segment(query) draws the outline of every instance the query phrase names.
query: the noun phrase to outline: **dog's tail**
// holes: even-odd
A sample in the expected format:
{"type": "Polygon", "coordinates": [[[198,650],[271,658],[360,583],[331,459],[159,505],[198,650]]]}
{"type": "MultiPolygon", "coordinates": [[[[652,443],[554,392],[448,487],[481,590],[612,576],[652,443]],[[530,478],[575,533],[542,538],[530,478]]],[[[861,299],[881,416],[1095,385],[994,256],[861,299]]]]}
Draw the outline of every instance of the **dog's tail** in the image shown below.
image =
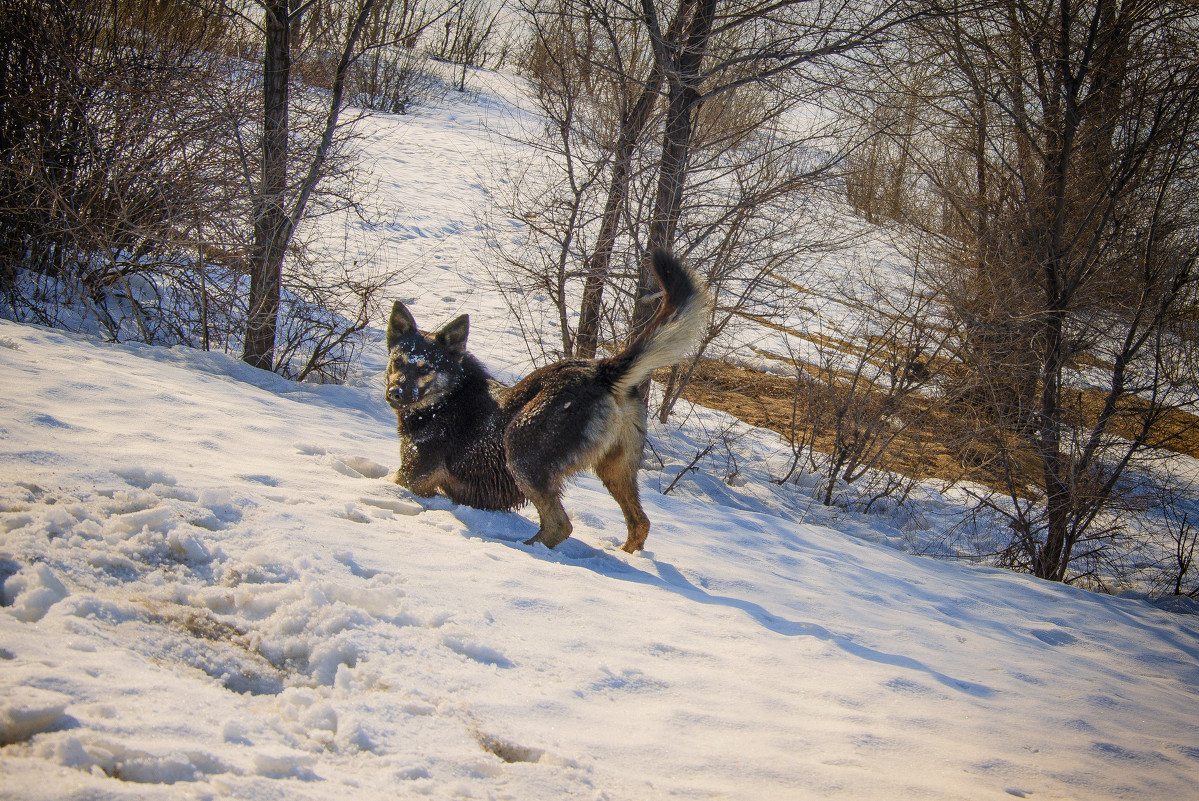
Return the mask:
{"type": "Polygon", "coordinates": [[[613,390],[617,395],[631,392],[651,375],[654,370],[679,363],[700,339],[707,324],[710,296],[706,285],[667,251],[657,250],[652,255],[652,266],[665,295],[656,314],[626,348],[608,361],[613,390]]]}

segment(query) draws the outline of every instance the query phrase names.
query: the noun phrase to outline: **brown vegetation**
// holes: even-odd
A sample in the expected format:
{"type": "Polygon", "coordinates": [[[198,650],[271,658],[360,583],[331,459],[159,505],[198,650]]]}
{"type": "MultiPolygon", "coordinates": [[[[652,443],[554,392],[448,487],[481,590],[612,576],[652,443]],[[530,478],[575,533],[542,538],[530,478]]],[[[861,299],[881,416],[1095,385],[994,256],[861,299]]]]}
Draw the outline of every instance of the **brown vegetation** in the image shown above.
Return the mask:
{"type": "MultiPolygon", "coordinates": [[[[1004,490],[1002,476],[985,439],[967,435],[967,423],[952,410],[928,408],[927,401],[911,398],[912,412],[925,414],[925,422],[903,430],[879,467],[918,479],[936,479],[948,482],[969,480],[1004,490]]],[[[796,398],[796,379],[738,366],[715,359],[701,360],[682,396],[693,403],[727,413],[750,425],[774,431],[784,438],[790,437],[796,398]]],[[[1199,416],[1175,408],[1160,414],[1151,427],[1150,443],[1160,449],[1199,458],[1199,416]]],[[[1124,399],[1114,430],[1121,435],[1132,436],[1144,425],[1149,406],[1134,399],[1124,399]]],[[[1102,408],[1103,394],[1092,389],[1074,393],[1073,405],[1092,422],[1102,408]]],[[[812,429],[808,420],[796,420],[799,436],[813,438],[815,451],[828,452],[832,439],[829,433],[812,429]]],[[[1028,471],[1031,476],[1035,468],[1032,452],[1028,452],[1028,471]]],[[[665,371],[657,378],[665,380],[665,371]]]]}

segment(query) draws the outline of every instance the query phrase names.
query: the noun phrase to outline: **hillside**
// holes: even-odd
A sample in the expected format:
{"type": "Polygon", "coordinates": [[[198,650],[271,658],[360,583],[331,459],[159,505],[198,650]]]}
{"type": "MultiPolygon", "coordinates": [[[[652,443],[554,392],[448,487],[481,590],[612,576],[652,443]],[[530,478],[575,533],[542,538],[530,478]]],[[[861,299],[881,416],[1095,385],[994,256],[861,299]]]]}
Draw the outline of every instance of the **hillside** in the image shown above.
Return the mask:
{"type": "MultiPolygon", "coordinates": [[[[581,477],[565,495],[576,535],[555,552],[519,544],[537,529],[533,512],[489,513],[414,496],[386,480],[398,460],[393,415],[381,400],[381,330],[347,386],[296,385],[216,353],[120,344],[0,321],[0,579],[0,797],[19,799],[118,798],[281,798],[742,799],[1187,798],[1199,777],[1199,618],[993,569],[919,557],[883,544],[936,527],[936,521],[815,511],[803,484],[779,489],[764,480],[789,455],[771,434],[739,430],[736,478],[694,472],[664,496],[662,478],[679,474],[697,447],[696,427],[719,430],[730,422],[702,409],[680,409],[684,429],[655,428],[650,441],[666,468],[643,476],[643,499],[653,526],[645,553],[624,555],[621,513],[595,477],[581,477]]],[[[420,323],[430,327],[469,311],[474,352],[500,377],[513,378],[529,365],[518,331],[473,265],[486,233],[472,211],[484,204],[490,158],[505,144],[493,131],[520,118],[498,87],[419,115],[373,118],[365,139],[381,208],[391,214],[382,229],[354,231],[353,242],[413,275],[402,291],[420,323]]]]}

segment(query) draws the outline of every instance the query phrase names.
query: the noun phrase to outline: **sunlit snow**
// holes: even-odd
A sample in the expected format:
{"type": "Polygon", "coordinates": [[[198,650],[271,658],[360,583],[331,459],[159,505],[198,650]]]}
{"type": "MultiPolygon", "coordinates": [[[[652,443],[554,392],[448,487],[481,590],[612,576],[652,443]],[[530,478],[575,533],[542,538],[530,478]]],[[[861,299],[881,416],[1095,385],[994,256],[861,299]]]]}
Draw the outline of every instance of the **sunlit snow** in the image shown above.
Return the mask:
{"type": "MultiPolygon", "coordinates": [[[[565,494],[575,534],[555,552],[520,544],[536,531],[535,513],[490,513],[414,496],[386,479],[398,460],[394,415],[382,401],[380,330],[348,386],[297,385],[217,353],[127,345],[0,321],[0,799],[331,799],[464,798],[530,801],[565,799],[1185,799],[1199,790],[1199,618],[1006,572],[912,555],[890,546],[894,516],[813,514],[766,483],[762,460],[786,458],[770,434],[740,440],[741,481],[695,472],[664,496],[662,479],[686,467],[691,440],[667,426],[653,429],[650,441],[668,469],[641,477],[651,529],[646,552],[628,556],[620,511],[595,477],[583,476],[565,494]]],[[[424,326],[470,312],[473,350],[501,377],[527,369],[527,354],[486,278],[470,270],[488,232],[480,219],[496,149],[512,146],[495,132],[515,117],[502,83],[437,109],[367,121],[366,142],[384,225],[355,235],[359,246],[412,273],[400,290],[424,326]]],[[[707,412],[688,409],[688,424],[724,425],[707,412]]]]}

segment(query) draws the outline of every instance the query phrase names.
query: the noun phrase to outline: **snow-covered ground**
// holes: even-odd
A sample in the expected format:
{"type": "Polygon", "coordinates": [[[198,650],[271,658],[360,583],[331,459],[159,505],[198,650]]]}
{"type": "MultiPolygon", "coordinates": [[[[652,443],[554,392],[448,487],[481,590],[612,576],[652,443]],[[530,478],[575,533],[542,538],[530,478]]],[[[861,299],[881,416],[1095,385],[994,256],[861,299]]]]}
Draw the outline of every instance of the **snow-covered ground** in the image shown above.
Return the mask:
{"type": "MultiPolygon", "coordinates": [[[[1199,618],[987,568],[917,557],[880,544],[896,537],[894,516],[817,517],[781,496],[804,488],[765,486],[757,463],[785,457],[766,434],[739,439],[740,481],[692,472],[667,496],[658,489],[688,462],[688,435],[657,428],[652,443],[668,469],[643,475],[644,504],[653,524],[646,552],[629,557],[619,510],[594,477],[583,476],[566,493],[576,534],[555,552],[519,544],[537,530],[533,512],[491,513],[415,497],[385,478],[398,459],[393,415],[381,399],[382,344],[370,347],[349,387],[296,385],[219,354],[123,344],[0,321],[0,798],[495,799],[1038,799],[1192,799],[1199,784],[1199,618]]],[[[465,311],[472,315],[471,347],[500,375],[510,379],[528,364],[516,330],[474,264],[484,245],[474,210],[486,203],[488,164],[502,142],[488,132],[514,113],[497,92],[421,114],[370,120],[367,136],[384,227],[355,234],[368,250],[414,274],[402,290],[422,326],[434,327],[465,311]]],[[[687,425],[721,423],[694,409],[687,425]]]]}

